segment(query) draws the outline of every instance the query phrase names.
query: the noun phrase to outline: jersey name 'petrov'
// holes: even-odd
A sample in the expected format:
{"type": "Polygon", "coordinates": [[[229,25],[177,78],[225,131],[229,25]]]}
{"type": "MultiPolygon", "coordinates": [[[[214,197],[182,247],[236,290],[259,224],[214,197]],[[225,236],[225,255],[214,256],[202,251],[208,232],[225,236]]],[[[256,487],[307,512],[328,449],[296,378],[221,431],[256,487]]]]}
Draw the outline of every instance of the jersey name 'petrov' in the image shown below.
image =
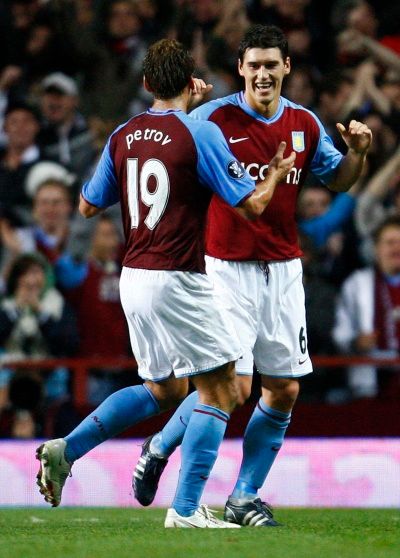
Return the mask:
{"type": "Polygon", "coordinates": [[[126,140],[128,149],[129,149],[134,141],[138,141],[143,140],[145,141],[152,140],[163,145],[164,145],[172,141],[169,135],[162,132],[156,129],[151,129],[147,128],[144,130],[137,129],[134,133],[131,133],[126,136],[126,140]]]}

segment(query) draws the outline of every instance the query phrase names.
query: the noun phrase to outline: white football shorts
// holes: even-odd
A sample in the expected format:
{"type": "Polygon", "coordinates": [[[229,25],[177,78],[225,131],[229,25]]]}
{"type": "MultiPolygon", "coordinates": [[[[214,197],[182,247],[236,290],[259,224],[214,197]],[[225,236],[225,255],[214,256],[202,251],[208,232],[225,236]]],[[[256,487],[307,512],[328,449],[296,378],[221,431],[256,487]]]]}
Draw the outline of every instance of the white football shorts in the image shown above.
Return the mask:
{"type": "Polygon", "coordinates": [[[299,258],[288,261],[268,263],[267,267],[261,262],[245,262],[227,261],[206,257],[207,273],[214,283],[216,289],[220,294],[226,309],[232,319],[243,350],[243,355],[236,364],[236,373],[246,375],[252,375],[254,363],[260,374],[276,377],[288,378],[302,376],[312,372],[312,364],[308,353],[305,311],[305,298],[302,280],[302,265],[299,258]]]}
{"type": "Polygon", "coordinates": [[[158,381],[168,378],[173,372],[176,377],[190,376],[209,371],[228,362],[235,361],[241,356],[242,351],[231,320],[224,307],[219,295],[207,275],[203,274],[179,271],[151,270],[123,267],[120,280],[120,294],[122,304],[128,324],[132,349],[138,364],[139,375],[144,379],[158,381]]]}

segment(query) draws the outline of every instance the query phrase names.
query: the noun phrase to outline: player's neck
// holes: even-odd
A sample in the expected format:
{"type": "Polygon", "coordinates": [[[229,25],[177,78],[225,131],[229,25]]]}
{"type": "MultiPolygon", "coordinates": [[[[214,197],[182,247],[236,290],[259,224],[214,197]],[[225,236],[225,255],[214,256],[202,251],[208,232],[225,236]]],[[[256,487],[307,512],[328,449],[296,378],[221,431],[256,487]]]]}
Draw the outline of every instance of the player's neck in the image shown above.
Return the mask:
{"type": "Polygon", "coordinates": [[[250,108],[258,113],[265,118],[269,119],[273,117],[276,113],[278,109],[279,105],[280,95],[275,99],[273,99],[270,103],[266,104],[258,102],[245,92],[245,99],[250,108]]]}
{"type": "Polygon", "coordinates": [[[187,100],[182,97],[178,97],[171,99],[155,99],[151,108],[156,111],[180,110],[187,112],[187,100]]]}

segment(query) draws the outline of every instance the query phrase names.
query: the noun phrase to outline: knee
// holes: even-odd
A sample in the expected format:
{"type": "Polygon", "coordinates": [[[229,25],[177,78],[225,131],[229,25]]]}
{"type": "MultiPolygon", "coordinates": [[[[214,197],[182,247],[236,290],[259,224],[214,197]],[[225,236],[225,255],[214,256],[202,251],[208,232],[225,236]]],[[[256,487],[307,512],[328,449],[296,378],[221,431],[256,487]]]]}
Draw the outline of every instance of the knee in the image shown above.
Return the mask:
{"type": "Polygon", "coordinates": [[[160,384],[148,381],[146,384],[149,389],[157,400],[161,411],[164,411],[177,406],[187,395],[188,391],[188,385],[187,381],[172,380],[165,383],[160,383],[160,384]]]}
{"type": "Polygon", "coordinates": [[[269,386],[269,388],[272,393],[272,401],[288,409],[292,409],[297,399],[299,392],[299,384],[297,380],[290,380],[282,385],[277,384],[269,386]]]}

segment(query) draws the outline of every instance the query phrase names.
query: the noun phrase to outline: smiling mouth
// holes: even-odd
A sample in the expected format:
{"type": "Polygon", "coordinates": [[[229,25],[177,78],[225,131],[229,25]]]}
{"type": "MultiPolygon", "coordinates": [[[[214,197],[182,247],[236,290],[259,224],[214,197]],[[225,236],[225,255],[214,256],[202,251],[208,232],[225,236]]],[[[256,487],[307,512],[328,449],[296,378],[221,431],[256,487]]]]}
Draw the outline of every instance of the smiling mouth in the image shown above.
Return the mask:
{"type": "Polygon", "coordinates": [[[255,86],[258,91],[263,91],[261,92],[269,91],[272,87],[273,84],[271,83],[257,83],[255,86]]]}

